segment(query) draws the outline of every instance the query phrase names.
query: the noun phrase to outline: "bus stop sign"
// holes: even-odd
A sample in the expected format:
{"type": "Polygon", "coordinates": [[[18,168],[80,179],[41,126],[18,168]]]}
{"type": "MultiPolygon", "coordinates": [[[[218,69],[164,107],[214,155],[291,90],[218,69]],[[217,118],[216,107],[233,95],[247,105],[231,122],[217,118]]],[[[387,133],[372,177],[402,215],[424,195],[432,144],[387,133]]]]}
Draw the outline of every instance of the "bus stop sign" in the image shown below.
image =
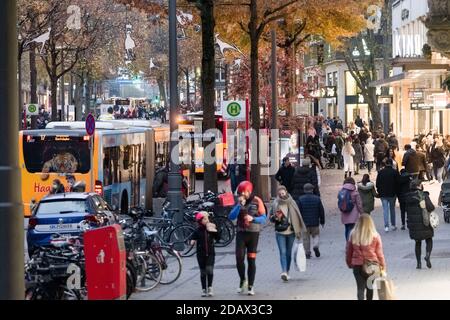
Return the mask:
{"type": "Polygon", "coordinates": [[[89,114],[86,119],[85,124],[86,133],[90,136],[94,135],[95,131],[95,119],[93,115],[91,114],[89,114]]]}

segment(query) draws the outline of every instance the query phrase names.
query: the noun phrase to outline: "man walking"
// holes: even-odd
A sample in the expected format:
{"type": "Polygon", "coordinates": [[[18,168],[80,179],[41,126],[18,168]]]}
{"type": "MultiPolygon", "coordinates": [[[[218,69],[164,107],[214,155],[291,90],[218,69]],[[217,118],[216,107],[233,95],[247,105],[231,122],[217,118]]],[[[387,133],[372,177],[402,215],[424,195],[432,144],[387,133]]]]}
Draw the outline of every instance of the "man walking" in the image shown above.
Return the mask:
{"type": "Polygon", "coordinates": [[[291,194],[292,192],[292,179],[295,173],[295,169],[291,164],[289,160],[289,157],[285,157],[283,160],[283,164],[282,165],[279,169],[275,176],[276,180],[287,189],[288,193],[291,194]]]}
{"type": "Polygon", "coordinates": [[[419,175],[420,168],[419,157],[416,151],[417,150],[412,149],[411,145],[410,144],[406,144],[404,148],[405,152],[403,157],[402,164],[407,172],[411,174],[413,177],[413,179],[417,179],[419,175]]]}
{"type": "Polygon", "coordinates": [[[324,208],[321,200],[319,196],[313,194],[314,188],[312,184],[308,183],[304,185],[304,195],[300,196],[297,200],[297,204],[300,210],[302,217],[307,229],[303,237],[303,243],[307,259],[311,259],[311,237],[313,244],[313,249],[316,257],[320,257],[319,244],[319,235],[320,233],[319,224],[323,227],[325,223],[325,219],[324,208]]]}
{"type": "Polygon", "coordinates": [[[389,211],[390,213],[390,219],[392,230],[393,231],[397,230],[396,224],[395,207],[397,188],[399,177],[398,171],[393,168],[393,163],[392,159],[387,159],[385,166],[378,174],[376,182],[376,187],[380,196],[382,203],[384,218],[385,227],[385,231],[388,232],[389,230],[389,211]]]}

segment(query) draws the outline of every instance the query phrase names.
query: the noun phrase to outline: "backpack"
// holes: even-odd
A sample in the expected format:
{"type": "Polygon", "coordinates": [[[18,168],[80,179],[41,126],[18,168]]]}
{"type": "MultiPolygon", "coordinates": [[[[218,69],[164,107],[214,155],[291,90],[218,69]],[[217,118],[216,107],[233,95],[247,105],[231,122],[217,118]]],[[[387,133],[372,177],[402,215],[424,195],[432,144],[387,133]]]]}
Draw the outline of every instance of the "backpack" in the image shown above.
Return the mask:
{"type": "Polygon", "coordinates": [[[341,189],[338,194],[338,206],[341,212],[349,214],[353,209],[354,208],[354,204],[351,198],[351,193],[349,190],[345,189],[341,189]]]}

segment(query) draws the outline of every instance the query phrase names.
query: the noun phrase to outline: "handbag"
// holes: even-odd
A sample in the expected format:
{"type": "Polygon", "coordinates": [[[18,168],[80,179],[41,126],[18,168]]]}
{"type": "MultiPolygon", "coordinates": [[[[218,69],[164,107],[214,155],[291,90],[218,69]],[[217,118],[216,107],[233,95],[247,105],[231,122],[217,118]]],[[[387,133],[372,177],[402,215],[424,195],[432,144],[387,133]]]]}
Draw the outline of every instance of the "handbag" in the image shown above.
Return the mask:
{"type": "Polygon", "coordinates": [[[440,221],[439,222],[439,217],[437,213],[433,211],[429,215],[429,224],[430,224],[432,228],[436,229],[439,225],[440,221]]]}
{"type": "Polygon", "coordinates": [[[288,215],[287,219],[286,219],[283,214],[283,219],[282,217],[281,221],[276,221],[275,224],[275,231],[278,232],[282,232],[287,231],[290,227],[291,225],[289,221],[290,216],[289,212],[288,215]]]}
{"type": "MultiPolygon", "coordinates": [[[[362,267],[362,272],[368,277],[369,277],[375,274],[381,274],[381,267],[377,261],[374,261],[368,260],[364,257],[364,253],[363,255],[364,261],[362,267]]],[[[363,253],[362,249],[361,252],[363,253]]]]}
{"type": "Polygon", "coordinates": [[[418,193],[420,194],[420,198],[419,207],[421,208],[422,212],[422,216],[423,224],[428,227],[429,225],[430,227],[430,214],[426,208],[425,198],[424,197],[422,193],[418,193]]]}

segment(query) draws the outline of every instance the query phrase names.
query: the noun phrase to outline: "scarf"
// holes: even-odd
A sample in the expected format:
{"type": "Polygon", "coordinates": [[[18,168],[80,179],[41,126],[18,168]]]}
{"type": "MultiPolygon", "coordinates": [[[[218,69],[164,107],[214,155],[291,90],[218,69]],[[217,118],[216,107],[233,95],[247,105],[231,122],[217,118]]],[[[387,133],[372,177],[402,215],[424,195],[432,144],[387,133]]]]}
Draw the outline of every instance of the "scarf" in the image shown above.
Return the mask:
{"type": "Polygon", "coordinates": [[[298,207],[296,203],[290,195],[288,195],[284,198],[277,197],[274,201],[272,207],[272,213],[278,212],[278,205],[286,205],[288,209],[288,213],[290,214],[290,222],[294,230],[294,232],[298,238],[302,236],[302,233],[306,230],[306,226],[303,220],[298,207]]]}

